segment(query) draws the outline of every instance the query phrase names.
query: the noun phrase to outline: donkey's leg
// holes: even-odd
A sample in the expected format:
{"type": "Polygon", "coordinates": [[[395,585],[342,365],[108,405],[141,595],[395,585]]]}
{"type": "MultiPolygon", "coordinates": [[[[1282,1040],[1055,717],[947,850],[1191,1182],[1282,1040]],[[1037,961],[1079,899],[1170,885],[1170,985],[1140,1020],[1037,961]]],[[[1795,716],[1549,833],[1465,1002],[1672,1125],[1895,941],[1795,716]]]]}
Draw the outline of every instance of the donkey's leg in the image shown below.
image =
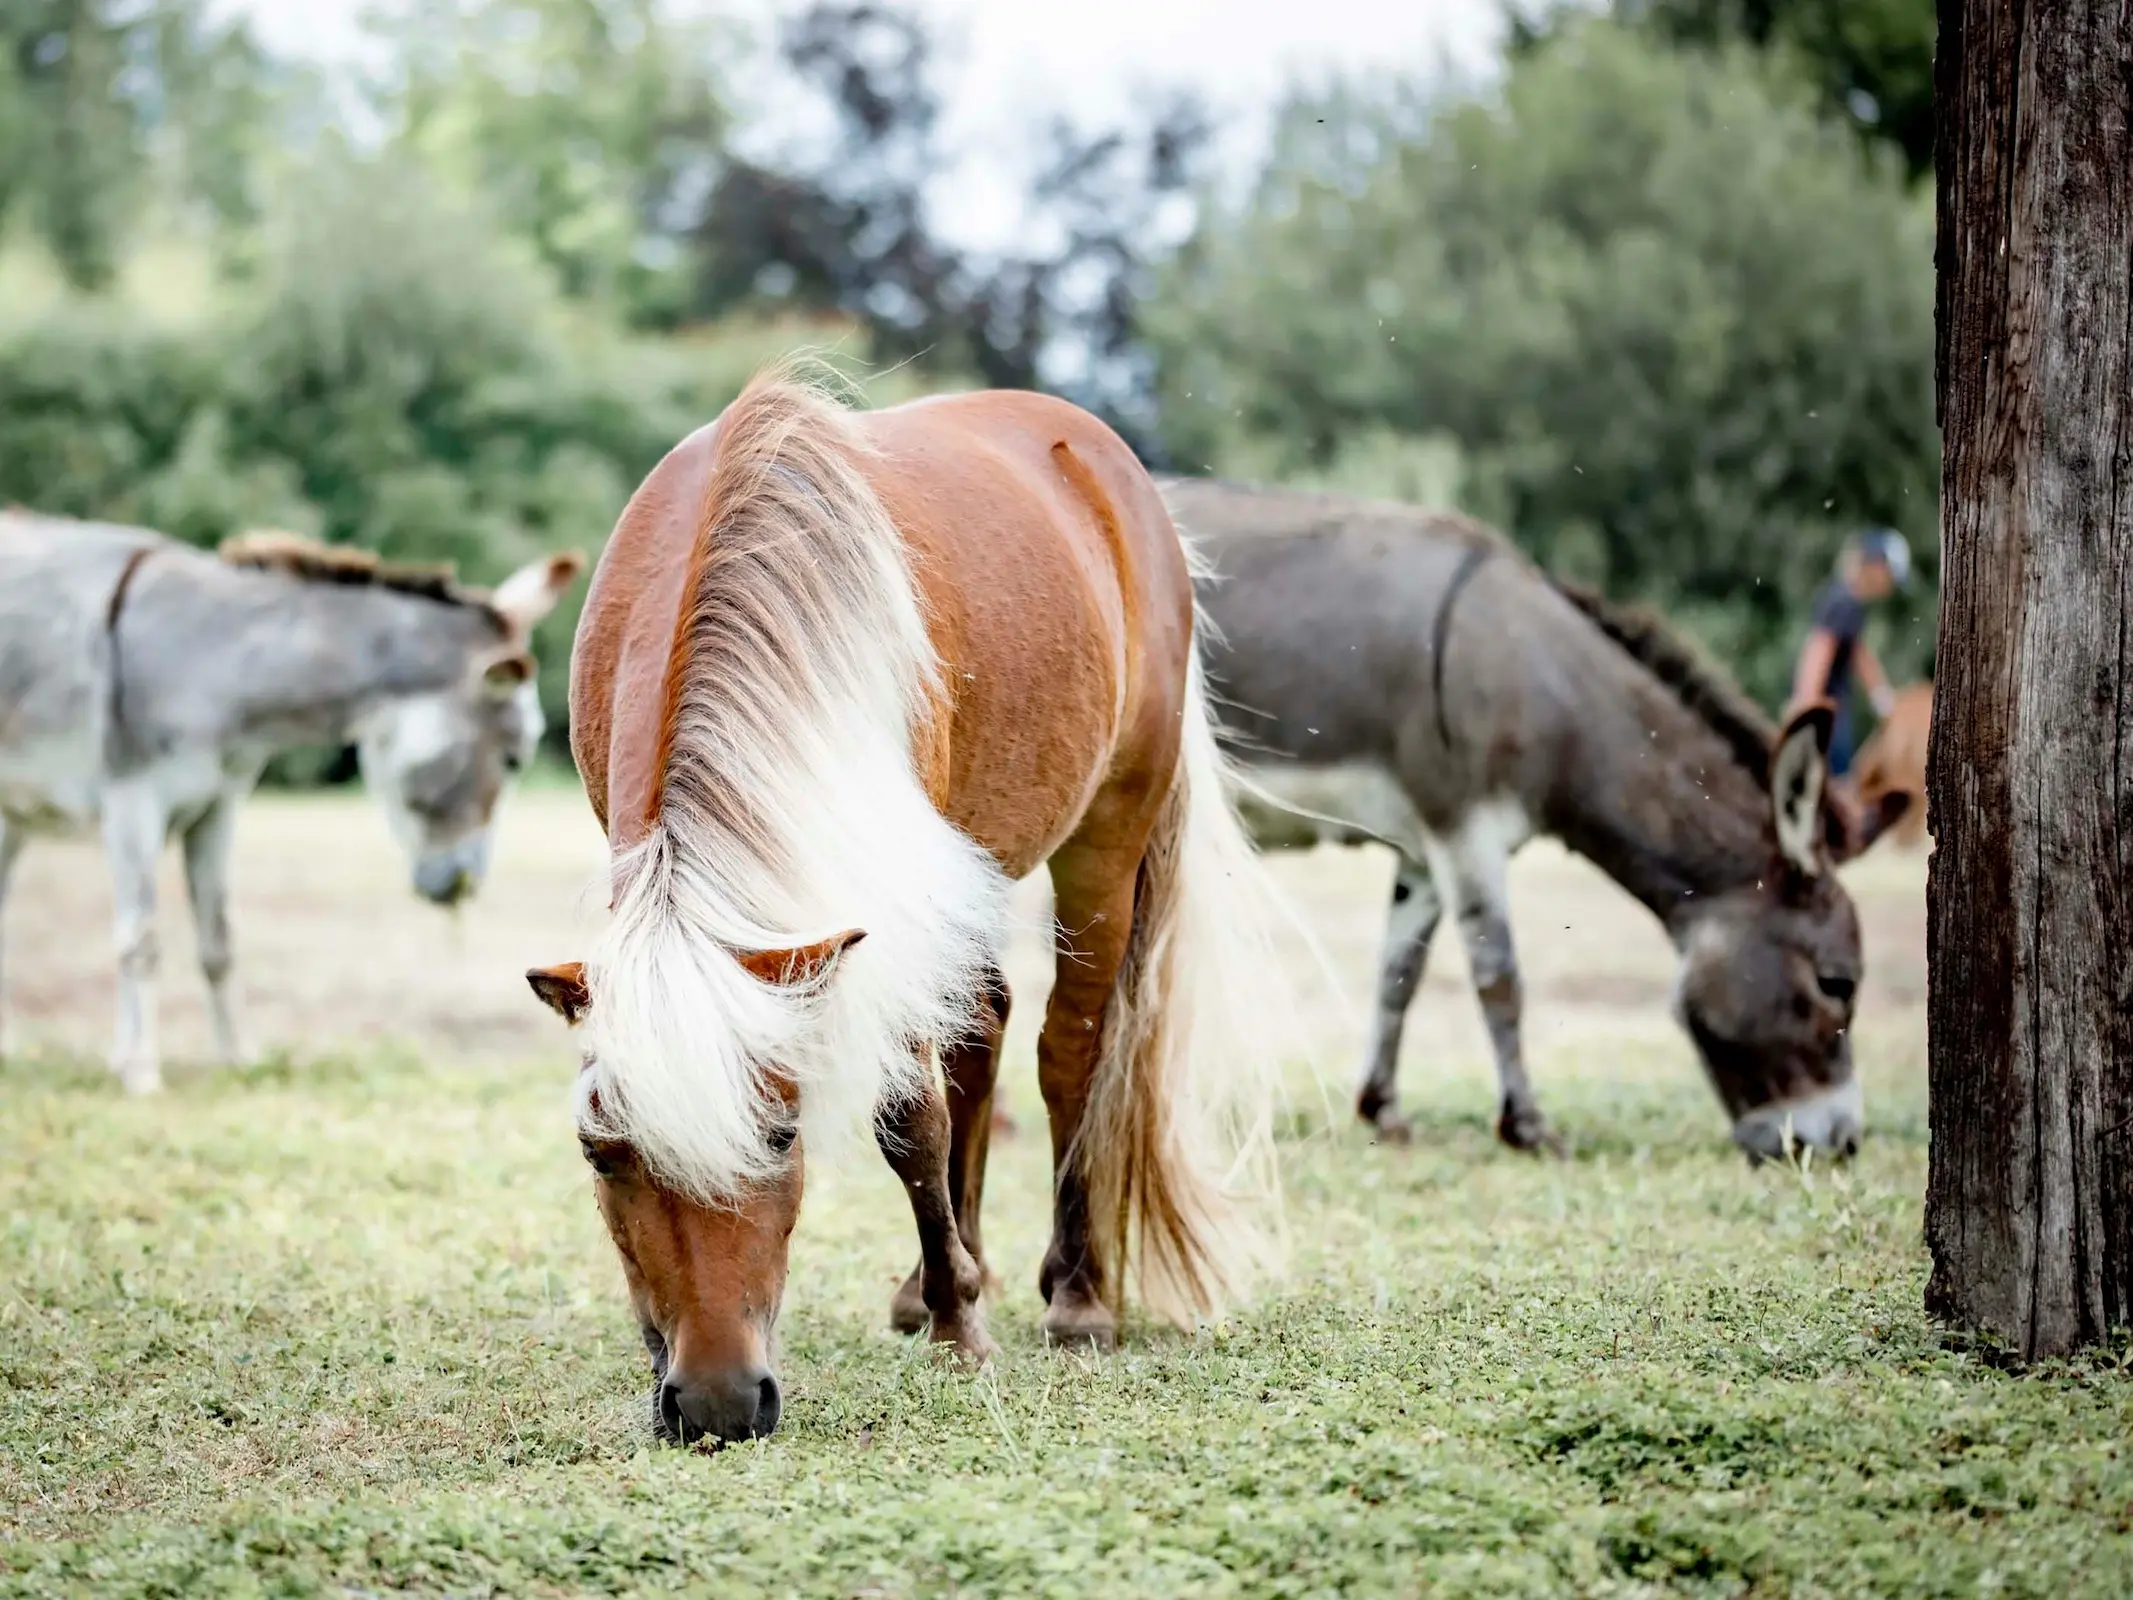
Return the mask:
{"type": "MultiPolygon", "coordinates": [[[[957,1231],[965,1248],[978,1263],[988,1287],[997,1286],[981,1247],[979,1213],[993,1118],[992,1107],[1000,1044],[1009,1013],[1010,995],[1003,975],[996,969],[989,975],[979,1014],[970,1033],[942,1054],[949,1120],[947,1180],[957,1231]]],[[[923,1260],[901,1287],[892,1302],[891,1326],[908,1334],[924,1330],[930,1316],[923,1294],[923,1260]]]]}
{"type": "Polygon", "coordinates": [[[1404,1020],[1423,975],[1428,949],[1442,915],[1443,901],[1429,869],[1402,854],[1396,874],[1380,964],[1378,996],[1372,1042],[1358,1096],[1357,1111],[1361,1119],[1374,1125],[1382,1140],[1407,1143],[1412,1135],[1411,1123],[1398,1112],[1396,1081],[1404,1020]]]}
{"type": "Polygon", "coordinates": [[[982,1272],[958,1234],[949,1187],[949,1125],[947,1109],[929,1070],[922,1092],[882,1110],[877,1117],[877,1139],[889,1165],[903,1183],[912,1207],[921,1247],[921,1299],[930,1319],[931,1337],[976,1362],[988,1358],[996,1350],[985,1328],[981,1306],[982,1272]]]}
{"type": "Polygon", "coordinates": [[[1050,1120],[1055,1179],[1054,1232],[1040,1272],[1040,1291],[1048,1302],[1042,1330],[1053,1343],[1112,1348],[1116,1339],[1116,1317],[1106,1299],[1106,1269],[1120,1265],[1099,1260],[1090,1231],[1089,1199],[1075,1150],[1102,1044],[1106,1012],[1131,936],[1141,843],[1129,852],[1072,844],[1052,859],[1055,899],[1055,976],[1039,1041],[1039,1079],[1050,1120]]]}
{"type": "Polygon", "coordinates": [[[4,926],[5,910],[12,873],[25,839],[25,830],[18,825],[11,825],[4,816],[0,816],[0,1059],[4,1059],[6,1052],[7,1017],[4,960],[4,926]]]}
{"type": "Polygon", "coordinates": [[[1485,829],[1468,825],[1446,845],[1432,852],[1434,866],[1455,908],[1472,979],[1491,1041],[1499,1078],[1500,1102],[1497,1130],[1500,1140],[1514,1148],[1562,1154],[1562,1142],[1549,1128],[1534,1099],[1522,1055],[1521,1030],[1522,987],[1510,926],[1506,877],[1508,853],[1485,829]]]}
{"type": "Polygon", "coordinates": [[[156,866],[167,824],[164,808],[148,784],[136,782],[111,784],[102,795],[102,832],[113,884],[119,979],[118,1005],[111,1065],[129,1093],[150,1093],[162,1087],[156,1035],[157,981],[160,955],[156,922],[156,866]]]}
{"type": "Polygon", "coordinates": [[[218,1054],[225,1063],[238,1064],[248,1059],[230,983],[233,960],[227,912],[228,867],[239,796],[225,793],[183,834],[183,846],[189,898],[195,926],[199,960],[206,981],[218,1054]]]}

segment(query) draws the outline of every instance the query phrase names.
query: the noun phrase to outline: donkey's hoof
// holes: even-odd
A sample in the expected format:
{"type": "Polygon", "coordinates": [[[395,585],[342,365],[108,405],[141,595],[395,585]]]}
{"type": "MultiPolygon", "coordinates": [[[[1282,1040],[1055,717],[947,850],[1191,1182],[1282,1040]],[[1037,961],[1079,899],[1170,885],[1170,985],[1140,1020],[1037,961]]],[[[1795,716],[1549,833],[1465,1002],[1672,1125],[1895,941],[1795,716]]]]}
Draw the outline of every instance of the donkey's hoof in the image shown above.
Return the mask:
{"type": "Polygon", "coordinates": [[[1543,1154],[1560,1159],[1567,1155],[1567,1147],[1561,1136],[1552,1129],[1538,1110],[1530,1107],[1507,1107],[1501,1112],[1496,1131],[1501,1142],[1514,1149],[1535,1154],[1543,1154]]]}
{"type": "Polygon", "coordinates": [[[1056,1348],[1107,1353],[1115,1350],[1117,1341],[1117,1320],[1109,1308],[1097,1300],[1062,1293],[1048,1308],[1041,1325],[1047,1344],[1056,1348]]]}
{"type": "Polygon", "coordinates": [[[890,1310],[890,1325],[895,1332],[908,1335],[915,1335],[926,1331],[931,1320],[931,1315],[923,1300],[922,1269],[915,1269],[894,1294],[890,1310]]]}
{"type": "Polygon", "coordinates": [[[1388,1145],[1405,1146],[1412,1143],[1414,1135],[1412,1122],[1389,1104],[1377,1110],[1376,1115],[1364,1115],[1362,1119],[1374,1130],[1375,1142],[1388,1145]]]}

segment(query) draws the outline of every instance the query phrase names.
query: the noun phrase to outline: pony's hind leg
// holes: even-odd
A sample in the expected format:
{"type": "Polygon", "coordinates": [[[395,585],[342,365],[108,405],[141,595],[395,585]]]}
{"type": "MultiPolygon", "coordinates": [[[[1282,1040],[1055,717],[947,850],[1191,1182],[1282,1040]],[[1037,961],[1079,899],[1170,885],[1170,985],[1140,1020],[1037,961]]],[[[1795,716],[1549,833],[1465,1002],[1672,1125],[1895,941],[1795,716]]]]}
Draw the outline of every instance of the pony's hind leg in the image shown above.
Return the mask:
{"type": "Polygon", "coordinates": [[[230,982],[233,958],[227,911],[228,868],[238,796],[225,793],[183,833],[183,847],[188,893],[195,926],[199,962],[206,982],[218,1054],[225,1063],[240,1064],[248,1058],[230,982]]]}
{"type": "MultiPolygon", "coordinates": [[[[1000,1045],[1009,1014],[1010,994],[1003,975],[996,968],[989,974],[980,1012],[970,1033],[942,1053],[949,1119],[947,1177],[957,1234],[979,1267],[988,1289],[997,1283],[986,1263],[981,1243],[979,1214],[993,1119],[992,1111],[1000,1045]]],[[[924,1297],[924,1263],[922,1259],[892,1300],[891,1323],[897,1331],[916,1334],[927,1328],[931,1315],[924,1297]]]]}
{"type": "Polygon", "coordinates": [[[1070,846],[1051,862],[1055,894],[1055,976],[1038,1045],[1040,1087],[1049,1113],[1055,1174],[1054,1232],[1040,1274],[1040,1291],[1048,1303],[1042,1329],[1053,1344],[1112,1348],[1118,1327],[1107,1293],[1106,1270],[1120,1265],[1100,1261],[1091,1233],[1090,1198],[1080,1168],[1077,1144],[1102,1043],[1105,1014],[1129,948],[1140,854],[1070,846]]]}
{"type": "Polygon", "coordinates": [[[921,1249],[921,1296],[934,1341],[954,1346],[964,1357],[981,1362],[995,1352],[982,1316],[982,1272],[959,1236],[949,1189],[949,1121],[946,1107],[929,1071],[919,1093],[881,1111],[877,1118],[877,1140],[889,1165],[903,1183],[913,1211],[921,1249]]]}
{"type": "Polygon", "coordinates": [[[1405,1018],[1421,980],[1430,944],[1441,917],[1444,903],[1431,874],[1425,866],[1401,854],[1395,879],[1380,963],[1378,995],[1372,1041],[1357,1099],[1357,1114],[1387,1142],[1407,1143],[1413,1133],[1409,1122],[1398,1110],[1396,1079],[1405,1018]]]}

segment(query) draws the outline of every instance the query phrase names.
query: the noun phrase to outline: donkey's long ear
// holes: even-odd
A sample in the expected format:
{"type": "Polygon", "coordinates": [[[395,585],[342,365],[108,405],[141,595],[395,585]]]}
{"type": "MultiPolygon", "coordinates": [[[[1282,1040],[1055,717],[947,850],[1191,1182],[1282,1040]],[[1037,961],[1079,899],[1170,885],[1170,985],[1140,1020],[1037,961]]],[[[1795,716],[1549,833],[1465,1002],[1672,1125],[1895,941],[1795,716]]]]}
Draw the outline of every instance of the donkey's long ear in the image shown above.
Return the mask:
{"type": "Polygon", "coordinates": [[[854,928],[809,945],[788,949],[741,953],[738,957],[741,965],[754,976],[768,984],[790,985],[811,983],[827,974],[846,951],[865,937],[864,930],[854,928]]]}
{"type": "Polygon", "coordinates": [[[536,560],[508,576],[491,595],[491,605],[523,636],[549,614],[586,566],[586,557],[579,551],[564,551],[536,560]]]}
{"type": "Polygon", "coordinates": [[[535,995],[571,1025],[575,1026],[590,1009],[590,998],[583,962],[567,962],[552,967],[530,969],[525,976],[535,995]]]}
{"type": "Polygon", "coordinates": [[[1817,846],[1822,828],[1822,808],[1828,772],[1827,757],[1834,721],[1829,705],[1809,706],[1794,717],[1781,734],[1771,763],[1770,778],[1774,826],[1780,854],[1788,865],[1805,877],[1818,876],[1823,866],[1817,846]]]}

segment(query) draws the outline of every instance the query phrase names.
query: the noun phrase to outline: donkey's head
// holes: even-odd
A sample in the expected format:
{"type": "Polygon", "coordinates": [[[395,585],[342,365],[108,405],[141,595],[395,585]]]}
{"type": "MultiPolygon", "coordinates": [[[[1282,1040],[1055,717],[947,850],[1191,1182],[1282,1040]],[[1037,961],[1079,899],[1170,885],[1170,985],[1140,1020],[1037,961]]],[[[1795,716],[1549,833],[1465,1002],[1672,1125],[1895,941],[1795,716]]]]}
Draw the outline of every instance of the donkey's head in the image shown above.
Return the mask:
{"type": "Polygon", "coordinates": [[[1753,1158],[1779,1157],[1788,1142],[1836,1154],[1852,1154],[1863,1131],[1863,1101],[1853,1070],[1850,1034],[1863,967],[1858,920],[1850,898],[1831,870],[1835,862],[1857,853],[1902,815],[1908,796],[1887,795],[1862,816],[1825,795],[1832,717],[1827,707],[1812,707],[1795,718],[1778,738],[1770,768],[1772,845],[1769,866],[1757,883],[1704,901],[1681,924],[1683,959],[1676,990],[1676,1007],[1733,1122],[1733,1139],[1753,1158]]]}
{"type": "Polygon", "coordinates": [[[442,689],[390,701],[364,721],[357,748],[365,781],[385,809],[390,826],[412,862],[414,888],[422,897],[447,906],[475,892],[487,870],[493,814],[508,783],[533,756],[545,727],[535,687],[536,664],[528,646],[532,630],[555,606],[584,567],[584,557],[569,551],[537,560],[508,577],[490,598],[489,609],[504,623],[504,639],[471,655],[458,682],[442,689]]]}
{"type": "MultiPolygon", "coordinates": [[[[664,1180],[629,1141],[610,1137],[595,1091],[585,1097],[579,1128],[581,1149],[593,1173],[596,1200],[619,1255],[653,1373],[652,1427],[667,1442],[690,1443],[707,1437],[725,1442],[768,1436],[781,1420],[782,1398],[775,1371],[776,1329],[787,1271],[789,1239],[799,1215],[805,1183],[797,1091],[775,1071],[763,1074],[773,1105],[762,1134],[767,1146],[752,1176],[709,1204],[664,1180]]],[[[804,948],[744,954],[740,965],[765,986],[816,985],[828,981],[841,955],[863,936],[855,929],[804,948]]],[[[534,993],[575,1028],[588,1015],[592,1002],[583,964],[572,962],[526,974],[534,993]]]]}

